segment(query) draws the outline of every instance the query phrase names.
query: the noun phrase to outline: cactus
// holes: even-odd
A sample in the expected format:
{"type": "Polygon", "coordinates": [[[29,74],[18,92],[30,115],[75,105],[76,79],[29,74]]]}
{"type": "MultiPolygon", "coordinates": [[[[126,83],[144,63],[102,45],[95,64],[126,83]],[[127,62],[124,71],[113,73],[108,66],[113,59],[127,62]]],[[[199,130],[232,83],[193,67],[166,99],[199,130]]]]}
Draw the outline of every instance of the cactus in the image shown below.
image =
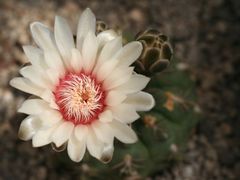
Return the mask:
{"type": "Polygon", "coordinates": [[[137,35],[136,39],[143,43],[144,47],[143,54],[134,65],[137,72],[147,75],[152,77],[151,81],[146,90],[152,94],[156,101],[156,105],[154,109],[149,112],[141,114],[141,119],[134,123],[133,127],[136,131],[139,137],[138,143],[131,145],[124,145],[115,141],[115,150],[113,160],[108,164],[103,164],[94,159],[89,156],[85,157],[83,163],[80,165],[82,170],[82,179],[120,179],[130,177],[138,179],[152,175],[158,172],[169,165],[173,162],[181,160],[188,139],[193,129],[199,118],[198,106],[194,103],[196,99],[194,83],[190,78],[188,73],[177,69],[178,61],[176,58],[172,58],[172,50],[167,37],[154,30],[149,30],[137,35]],[[159,72],[168,67],[168,71],[159,72]]]}
{"type": "MultiPolygon", "coordinates": [[[[200,116],[198,107],[195,103],[196,99],[194,81],[190,79],[190,74],[178,68],[179,60],[173,57],[173,53],[168,37],[155,30],[147,30],[137,35],[135,40],[142,42],[144,48],[141,57],[133,64],[136,72],[144,74],[152,78],[145,90],[152,94],[156,101],[156,106],[150,112],[142,113],[141,118],[133,124],[133,129],[135,129],[140,140],[135,144],[128,145],[122,144],[116,141],[113,159],[110,163],[104,164],[87,155],[84,157],[83,162],[79,165],[81,170],[81,179],[141,179],[153,175],[173,163],[182,159],[185,147],[193,128],[198,121],[200,116]]],[[[103,29],[107,29],[103,22],[98,22],[97,25],[99,33],[103,29]]],[[[61,151],[61,149],[57,149],[54,146],[53,149],[61,151]]],[[[63,163],[61,158],[59,163],[63,163]]]]}

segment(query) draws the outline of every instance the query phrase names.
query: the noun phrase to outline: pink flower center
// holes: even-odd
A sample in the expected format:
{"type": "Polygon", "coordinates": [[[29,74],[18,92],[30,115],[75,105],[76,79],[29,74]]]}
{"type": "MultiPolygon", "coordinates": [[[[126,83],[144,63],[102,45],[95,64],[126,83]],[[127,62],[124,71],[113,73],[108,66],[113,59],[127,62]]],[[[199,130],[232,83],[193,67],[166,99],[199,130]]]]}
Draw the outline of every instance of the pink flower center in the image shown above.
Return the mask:
{"type": "Polygon", "coordinates": [[[96,79],[89,75],[83,73],[77,74],[71,73],[67,73],[64,78],[60,79],[59,83],[56,87],[54,92],[56,103],[59,107],[59,110],[66,121],[70,121],[77,125],[78,124],[89,124],[98,118],[98,115],[103,111],[104,107],[105,93],[102,88],[101,84],[96,81],[96,79]]]}

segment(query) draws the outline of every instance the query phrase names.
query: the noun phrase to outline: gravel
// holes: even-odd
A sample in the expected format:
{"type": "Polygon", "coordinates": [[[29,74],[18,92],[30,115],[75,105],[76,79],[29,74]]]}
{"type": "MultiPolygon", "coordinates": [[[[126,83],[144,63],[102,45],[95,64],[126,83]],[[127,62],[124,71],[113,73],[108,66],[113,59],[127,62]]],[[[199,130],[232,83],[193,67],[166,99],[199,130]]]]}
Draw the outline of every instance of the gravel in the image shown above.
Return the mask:
{"type": "Polygon", "coordinates": [[[123,0],[115,1],[105,0],[99,1],[95,0],[89,1],[85,0],[77,1],[50,1],[44,0],[36,1],[32,0],[20,1],[9,0],[0,2],[0,108],[0,155],[0,180],[23,179],[39,180],[44,179],[81,179],[80,169],[86,169],[87,165],[73,164],[68,168],[60,159],[65,157],[66,153],[54,153],[49,146],[37,149],[31,148],[31,142],[23,142],[17,139],[18,126],[25,115],[16,114],[16,109],[28,95],[9,87],[8,82],[11,78],[17,75],[20,66],[27,62],[20,46],[33,43],[29,31],[29,24],[34,21],[39,21],[52,26],[56,14],[66,17],[70,22],[72,29],[76,29],[76,23],[79,15],[85,7],[90,7],[98,17],[116,29],[120,27],[126,32],[136,33],[149,27],[155,27],[170,37],[174,47],[175,56],[188,66],[197,85],[198,102],[203,112],[204,118],[195,129],[195,133],[190,139],[183,160],[169,168],[160,172],[155,176],[148,179],[175,180],[223,180],[227,179],[234,180],[240,178],[240,117],[239,113],[240,105],[240,99],[239,95],[240,89],[240,42],[239,38],[240,26],[240,1],[234,0],[201,0],[197,1],[191,0],[174,1],[170,0],[161,1],[157,0],[149,1],[145,0],[131,1],[123,0]],[[56,161],[61,163],[56,165],[56,161]]]}

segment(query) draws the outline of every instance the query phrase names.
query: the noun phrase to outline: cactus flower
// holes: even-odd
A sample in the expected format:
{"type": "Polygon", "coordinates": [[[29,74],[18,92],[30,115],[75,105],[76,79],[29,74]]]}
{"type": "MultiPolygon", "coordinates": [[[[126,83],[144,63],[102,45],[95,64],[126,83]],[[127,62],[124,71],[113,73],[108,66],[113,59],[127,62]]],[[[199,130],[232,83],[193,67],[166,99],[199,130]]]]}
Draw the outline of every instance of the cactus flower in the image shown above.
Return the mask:
{"type": "Polygon", "coordinates": [[[148,83],[150,79],[146,76],[135,73],[131,66],[135,60],[139,57],[142,51],[142,44],[136,40],[123,46],[122,43],[122,37],[113,30],[105,30],[96,35],[96,18],[90,9],[86,9],[81,16],[78,25],[76,39],[75,39],[67,22],[64,18],[57,16],[55,19],[54,30],[52,31],[46,26],[36,21],[30,25],[32,36],[37,46],[24,46],[23,48],[26,55],[31,64],[22,68],[19,73],[24,77],[16,77],[10,81],[10,85],[18,89],[35,96],[23,102],[18,111],[29,115],[21,123],[19,131],[19,137],[24,140],[32,140],[33,147],[40,147],[52,143],[58,148],[65,144],[67,148],[68,155],[73,161],[77,162],[81,161],[85,154],[86,150],[94,157],[103,162],[107,162],[111,160],[114,148],[113,143],[115,138],[124,143],[133,143],[137,141],[137,136],[129,124],[133,122],[139,118],[137,111],[149,111],[154,105],[154,100],[152,95],[142,91],[148,83]]]}

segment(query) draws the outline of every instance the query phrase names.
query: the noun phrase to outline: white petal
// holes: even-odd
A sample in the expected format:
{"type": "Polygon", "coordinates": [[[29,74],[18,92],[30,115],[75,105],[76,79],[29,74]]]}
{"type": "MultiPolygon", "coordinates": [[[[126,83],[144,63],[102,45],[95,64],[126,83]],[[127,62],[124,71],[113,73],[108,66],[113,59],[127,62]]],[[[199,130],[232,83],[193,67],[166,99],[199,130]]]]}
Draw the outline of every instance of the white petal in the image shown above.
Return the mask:
{"type": "Polygon", "coordinates": [[[154,107],[155,103],[153,96],[151,94],[147,93],[140,91],[142,92],[137,92],[139,93],[129,95],[125,101],[123,102],[128,104],[134,106],[137,111],[148,111],[154,107]]]}
{"type": "Polygon", "coordinates": [[[54,109],[57,109],[58,111],[59,108],[57,104],[55,103],[55,99],[54,95],[52,91],[48,89],[47,89],[44,91],[43,92],[40,97],[47,102],[48,102],[50,107],[54,109]]]}
{"type": "Polygon", "coordinates": [[[133,67],[130,67],[126,68],[118,68],[113,72],[112,72],[110,76],[104,80],[103,85],[103,87],[107,90],[114,88],[121,85],[122,84],[126,82],[131,78],[133,70],[133,67]]]}
{"type": "Polygon", "coordinates": [[[141,43],[137,41],[132,41],[134,42],[129,43],[126,45],[119,51],[117,56],[116,57],[116,58],[119,62],[119,66],[128,66],[132,64],[141,54],[143,48],[141,43]]]}
{"type": "Polygon", "coordinates": [[[98,118],[100,119],[98,120],[105,123],[110,122],[111,122],[113,118],[112,112],[110,110],[106,110],[104,111],[100,114],[98,118]]]}
{"type": "Polygon", "coordinates": [[[62,116],[60,112],[55,110],[47,110],[49,111],[45,111],[38,115],[38,116],[42,123],[43,128],[48,128],[56,124],[62,120],[62,116]]]}
{"type": "Polygon", "coordinates": [[[48,105],[44,100],[38,99],[31,99],[24,101],[20,108],[19,107],[18,112],[24,113],[27,114],[38,114],[42,113],[42,112],[50,109],[48,105]]]}
{"type": "Polygon", "coordinates": [[[59,54],[51,50],[45,50],[44,53],[44,57],[47,64],[50,68],[57,72],[58,72],[59,75],[64,75],[65,71],[64,66],[62,62],[61,58],[59,54]]]}
{"type": "Polygon", "coordinates": [[[61,76],[58,71],[57,71],[53,69],[47,69],[45,72],[48,77],[51,81],[53,85],[57,85],[59,82],[59,78],[60,80],[61,76]]]}
{"type": "Polygon", "coordinates": [[[94,157],[98,159],[100,158],[103,151],[103,142],[100,141],[96,136],[92,128],[89,128],[89,131],[87,139],[87,148],[90,154],[94,157]]]}
{"type": "Polygon", "coordinates": [[[140,117],[136,112],[136,110],[134,106],[132,105],[122,103],[122,104],[109,108],[112,110],[113,116],[116,119],[121,122],[126,123],[131,123],[136,120],[140,117]]]}
{"type": "Polygon", "coordinates": [[[48,129],[42,130],[37,131],[35,135],[33,136],[32,141],[33,147],[40,147],[48,144],[52,142],[51,137],[51,136],[56,129],[62,122],[60,122],[58,123],[52,127],[48,129]]]}
{"type": "Polygon", "coordinates": [[[117,37],[106,43],[103,48],[100,54],[98,62],[99,61],[101,63],[107,60],[108,60],[112,59],[115,54],[122,48],[122,37],[118,36],[120,37],[117,37]]]}
{"type": "Polygon", "coordinates": [[[26,66],[21,69],[20,70],[20,74],[26,78],[28,79],[35,84],[36,84],[42,87],[43,88],[48,88],[46,89],[52,88],[52,86],[51,82],[46,79],[44,75],[39,71],[38,70],[38,69],[31,65],[32,66],[26,66]]]}
{"type": "Polygon", "coordinates": [[[55,49],[54,41],[54,37],[52,32],[50,31],[48,27],[43,24],[39,22],[35,22],[31,24],[30,27],[32,35],[33,38],[37,45],[43,50],[55,49]]]}
{"type": "Polygon", "coordinates": [[[86,73],[89,73],[93,68],[95,64],[98,47],[98,43],[95,34],[91,32],[89,32],[84,40],[82,49],[83,67],[86,73]]]}
{"type": "Polygon", "coordinates": [[[24,119],[21,123],[19,130],[18,135],[19,138],[26,141],[26,140],[30,140],[36,132],[38,130],[42,127],[41,121],[36,117],[34,116],[28,116],[28,117],[24,119]]]}
{"type": "Polygon", "coordinates": [[[99,72],[99,68],[101,67],[105,67],[105,63],[111,60],[115,60],[111,62],[115,62],[119,63],[114,59],[114,55],[121,49],[122,45],[122,37],[116,37],[116,38],[106,43],[101,51],[99,56],[97,60],[97,63],[94,69],[93,74],[96,74],[101,75],[101,72],[99,72]]]}
{"type": "Polygon", "coordinates": [[[111,106],[116,106],[122,102],[123,102],[124,98],[125,100],[127,96],[120,91],[113,91],[115,90],[111,91],[107,94],[105,101],[106,105],[111,106]]]}
{"type": "Polygon", "coordinates": [[[59,147],[68,140],[71,135],[73,131],[74,125],[72,122],[66,122],[68,121],[64,122],[56,129],[52,135],[52,141],[54,142],[57,147],[59,147]]]}
{"type": "Polygon", "coordinates": [[[31,46],[23,46],[24,53],[25,53],[29,61],[30,61],[32,65],[38,68],[43,71],[47,68],[46,62],[44,60],[43,51],[41,49],[31,46]]]}
{"type": "Polygon", "coordinates": [[[85,138],[86,140],[86,138],[88,134],[88,126],[86,125],[77,125],[74,130],[75,137],[79,140],[77,141],[83,141],[85,138]]]}
{"type": "Polygon", "coordinates": [[[111,161],[113,154],[114,150],[113,143],[113,142],[108,144],[104,144],[104,146],[101,158],[100,159],[103,163],[107,163],[111,161]]]}
{"type": "Polygon", "coordinates": [[[103,142],[108,144],[113,142],[113,138],[114,138],[111,127],[110,127],[108,123],[103,123],[97,120],[91,124],[94,131],[98,139],[99,139],[103,142]]]}
{"type": "Polygon", "coordinates": [[[73,70],[77,73],[79,73],[81,70],[83,66],[83,60],[81,54],[79,50],[74,48],[74,50],[73,48],[71,52],[72,54],[71,65],[73,70]]]}
{"type": "Polygon", "coordinates": [[[116,121],[114,121],[110,123],[114,133],[115,137],[121,141],[121,142],[126,143],[135,143],[137,140],[138,139],[135,133],[129,126],[116,121]]]}
{"type": "Polygon", "coordinates": [[[41,94],[43,90],[44,89],[38,86],[33,83],[28,79],[20,77],[15,77],[17,78],[14,78],[9,82],[11,86],[16,88],[27,93],[29,93],[37,96],[41,95],[41,94]]]}
{"type": "Polygon", "coordinates": [[[143,75],[137,74],[133,74],[129,80],[125,83],[120,86],[119,86],[114,89],[121,91],[125,93],[134,93],[140,91],[145,88],[148,83],[150,80],[151,79],[143,75]]]}
{"type": "Polygon", "coordinates": [[[111,73],[117,65],[118,63],[118,62],[114,60],[109,60],[111,61],[107,61],[102,64],[97,71],[97,80],[100,82],[104,80],[110,75],[111,75],[111,73]]]}
{"type": "Polygon", "coordinates": [[[57,46],[59,51],[63,58],[64,62],[67,67],[70,67],[71,54],[71,50],[74,48],[75,48],[73,36],[72,32],[66,20],[67,19],[61,18],[63,17],[56,16],[55,19],[54,33],[57,46]]]}
{"type": "Polygon", "coordinates": [[[63,64],[55,43],[54,35],[48,28],[48,27],[38,22],[35,22],[30,25],[32,35],[36,43],[40,48],[44,50],[44,56],[46,64],[50,67],[56,69],[60,71],[63,71],[63,64]]]}
{"type": "Polygon", "coordinates": [[[96,27],[96,20],[95,16],[89,8],[87,8],[82,14],[79,20],[77,34],[77,48],[80,50],[82,50],[82,47],[84,38],[87,34],[89,32],[95,33],[96,27]]]}
{"type": "Polygon", "coordinates": [[[82,159],[85,153],[86,149],[86,144],[85,140],[81,141],[78,141],[74,135],[73,133],[70,138],[69,138],[67,150],[68,150],[68,154],[71,160],[73,160],[75,162],[80,162],[82,159]]]}
{"type": "Polygon", "coordinates": [[[101,32],[97,35],[98,43],[99,41],[99,45],[100,49],[102,47],[108,42],[116,38],[117,38],[118,35],[114,30],[110,29],[111,30],[108,30],[101,32]]]}

